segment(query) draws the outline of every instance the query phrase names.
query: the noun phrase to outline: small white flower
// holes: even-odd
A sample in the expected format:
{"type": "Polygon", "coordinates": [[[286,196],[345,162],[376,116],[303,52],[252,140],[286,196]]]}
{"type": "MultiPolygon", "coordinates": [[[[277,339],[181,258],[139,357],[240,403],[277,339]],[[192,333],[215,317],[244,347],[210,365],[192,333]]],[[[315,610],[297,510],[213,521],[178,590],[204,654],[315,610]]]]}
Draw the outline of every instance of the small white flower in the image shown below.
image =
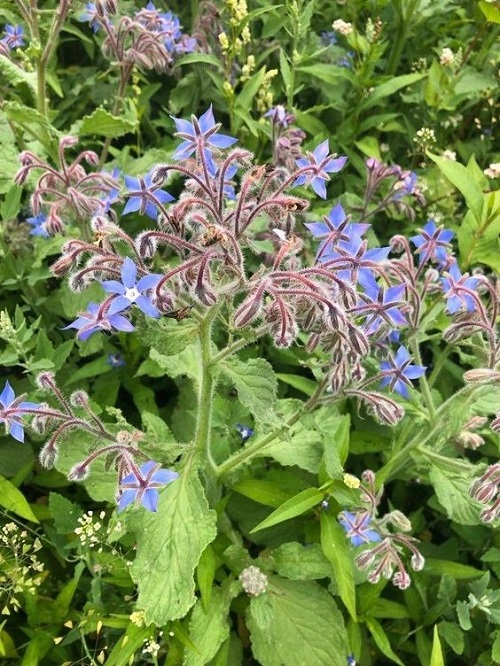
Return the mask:
{"type": "Polygon", "coordinates": [[[442,49],[440,57],[440,64],[446,67],[452,67],[455,61],[455,55],[451,49],[447,47],[442,49]]]}
{"type": "Polygon", "coordinates": [[[456,152],[448,149],[444,151],[443,150],[442,157],[443,157],[451,161],[456,161],[456,152]]]}
{"type": "Polygon", "coordinates": [[[343,21],[342,19],[336,19],[332,24],[333,29],[343,35],[346,36],[350,35],[353,31],[352,23],[343,21]]]}
{"type": "Polygon", "coordinates": [[[483,172],[487,177],[492,178],[496,178],[500,177],[500,162],[496,162],[498,163],[491,163],[488,168],[483,171],[483,172]]]}

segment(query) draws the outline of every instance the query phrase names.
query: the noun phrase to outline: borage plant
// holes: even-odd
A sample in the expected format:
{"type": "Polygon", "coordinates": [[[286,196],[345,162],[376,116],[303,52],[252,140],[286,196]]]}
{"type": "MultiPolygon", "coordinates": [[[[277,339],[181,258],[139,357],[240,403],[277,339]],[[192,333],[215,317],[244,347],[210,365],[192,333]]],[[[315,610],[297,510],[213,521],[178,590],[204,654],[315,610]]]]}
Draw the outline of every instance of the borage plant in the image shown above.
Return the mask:
{"type": "MultiPolygon", "coordinates": [[[[146,434],[133,429],[116,409],[117,423],[108,423],[94,411],[87,393],[77,390],[67,400],[50,372],[40,374],[37,382],[56,406],[28,402],[7,384],[1,395],[0,418],[15,438],[22,441],[28,415],[33,431],[48,438],[40,453],[41,464],[67,472],[71,480],[83,481],[94,498],[109,497],[111,467],[118,473],[112,488],[127,530],[135,534],[136,554],[130,571],[139,591],[136,606],[149,624],[176,629],[162,634],[160,649],[168,650],[181,635],[187,664],[204,664],[219,655],[249,647],[248,630],[254,657],[262,664],[344,664],[368,653],[364,622],[384,655],[400,663],[378,621],[374,604],[388,580],[403,591],[426,572],[423,551],[403,510],[384,501],[384,485],[396,479],[432,485],[445,514],[458,521],[467,513],[490,523],[498,517],[498,465],[472,464],[464,454],[485,442],[477,432],[493,412],[500,381],[499,344],[495,331],[499,294],[485,274],[462,274],[452,250],[453,233],[429,221],[410,239],[396,234],[386,247],[369,246],[366,236],[375,237],[366,219],[390,206],[413,217],[411,198],[422,200],[414,174],[368,159],[366,197],[355,222],[338,202],[321,220],[303,224],[309,204],[297,188],[310,187],[323,199],[331,176],[342,169],[347,159],[330,153],[328,140],[293,160],[288,157],[267,165],[253,164],[253,155],[222,133],[210,108],[200,118],[174,119],[181,142],[170,164],[157,165],[143,178],[126,178],[126,210],[156,219],[157,226],[132,238],[109,206],[97,203],[90,223],[97,242],[77,238],[67,241],[52,270],[56,276],[69,275],[70,288],[79,293],[95,282],[102,286],[103,300],[91,303],[69,326],[82,341],[105,332],[134,332],[150,352],[142,370],[174,378],[183,415],[173,428],[181,444],[162,420],[143,414],[146,434]],[[448,354],[472,347],[480,366],[465,373],[465,385],[445,400],[437,388],[448,354]],[[357,464],[350,452],[351,419],[360,433],[354,452],[364,452],[363,436],[385,440],[382,468],[355,475],[357,464]],[[302,367],[297,375],[276,371],[265,357],[269,338],[278,350],[268,355],[283,370],[291,362],[287,349],[296,344],[302,367]],[[181,177],[184,185],[176,201],[165,189],[169,180],[181,177]],[[246,630],[240,621],[231,635],[231,617],[246,615],[246,630]],[[432,340],[441,336],[445,344],[434,358],[432,340]],[[175,621],[189,615],[189,636],[175,621]],[[335,601],[338,596],[346,610],[348,629],[335,601]],[[309,231],[318,246],[311,260],[309,231]]],[[[280,111],[270,114],[273,123],[279,122],[280,111]]],[[[498,413],[491,428],[498,433],[498,413]]]]}

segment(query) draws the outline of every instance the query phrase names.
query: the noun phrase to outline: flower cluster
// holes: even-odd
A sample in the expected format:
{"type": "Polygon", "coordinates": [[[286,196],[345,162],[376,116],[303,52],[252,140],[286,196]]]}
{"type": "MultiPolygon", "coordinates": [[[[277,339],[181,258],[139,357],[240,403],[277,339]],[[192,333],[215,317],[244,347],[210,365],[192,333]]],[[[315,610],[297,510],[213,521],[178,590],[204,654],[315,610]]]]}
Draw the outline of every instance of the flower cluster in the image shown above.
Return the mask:
{"type": "Polygon", "coordinates": [[[65,136],[59,142],[59,170],[30,151],[23,151],[20,156],[21,168],[16,174],[15,181],[18,185],[24,184],[31,171],[38,170],[42,171],[31,199],[31,205],[34,215],[27,220],[32,227],[31,234],[43,237],[64,232],[66,219],[73,220],[82,224],[90,216],[102,213],[110,213],[110,206],[116,200],[120,186],[117,177],[118,173],[111,174],[100,172],[87,173],[83,165],[84,162],[95,167],[100,160],[95,152],[86,150],[82,152],[70,163],[66,158],[66,151],[79,143],[75,137],[65,136]]]}
{"type": "Polygon", "coordinates": [[[401,589],[405,589],[410,585],[411,580],[401,556],[406,548],[411,554],[411,567],[415,572],[423,569],[425,561],[416,545],[417,540],[406,533],[411,530],[411,523],[400,511],[394,510],[378,518],[377,511],[383,496],[383,488],[375,489],[375,475],[368,469],[362,476],[362,482],[359,487],[361,501],[365,506],[352,512],[344,510],[339,516],[339,521],[354,547],[366,546],[356,558],[356,564],[362,570],[367,572],[368,581],[376,584],[381,578],[392,579],[393,584],[401,589]]]}
{"type": "MultiPolygon", "coordinates": [[[[470,494],[473,499],[487,506],[482,511],[480,515],[481,520],[487,523],[495,521],[500,515],[500,496],[499,492],[500,484],[500,463],[496,463],[489,466],[482,476],[474,481],[471,485],[470,490],[470,494]]],[[[497,421],[500,421],[498,414],[497,421]]]]}
{"type": "Polygon", "coordinates": [[[87,4],[85,13],[80,16],[80,20],[89,23],[95,33],[103,32],[105,36],[102,45],[104,55],[118,64],[127,75],[123,78],[127,80],[132,68],[136,67],[164,72],[170,69],[177,55],[193,52],[197,45],[194,38],[182,32],[178,17],[171,12],[163,13],[150,1],[145,8],[137,11],[133,17],[128,16],[116,17],[117,3],[113,0],[97,0],[87,4]]]}
{"type": "Polygon", "coordinates": [[[34,594],[44,578],[44,564],[38,560],[37,552],[41,550],[42,546],[38,537],[32,538],[25,529],[21,529],[15,522],[7,522],[0,528],[0,615],[10,615],[11,611],[18,611],[21,607],[21,599],[24,594],[34,594]]]}

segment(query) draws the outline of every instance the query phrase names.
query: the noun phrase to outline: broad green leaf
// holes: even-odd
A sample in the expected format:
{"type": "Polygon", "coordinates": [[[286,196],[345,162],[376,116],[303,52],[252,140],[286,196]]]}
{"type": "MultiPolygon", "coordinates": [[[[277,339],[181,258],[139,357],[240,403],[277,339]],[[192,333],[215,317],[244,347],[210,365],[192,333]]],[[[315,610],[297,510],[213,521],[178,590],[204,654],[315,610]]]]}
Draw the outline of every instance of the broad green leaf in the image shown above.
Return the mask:
{"type": "Polygon", "coordinates": [[[2,438],[0,441],[0,475],[8,478],[12,477],[25,467],[33,465],[34,459],[34,452],[30,445],[26,443],[22,446],[12,438],[2,438]]]}
{"type": "Polygon", "coordinates": [[[471,211],[466,214],[457,233],[457,238],[459,246],[461,263],[465,269],[478,263],[483,263],[500,273],[500,190],[485,195],[482,219],[480,224],[476,219],[471,211]]]}
{"type": "Polygon", "coordinates": [[[149,627],[139,627],[130,621],[124,634],[120,639],[116,640],[115,644],[112,650],[106,658],[106,666],[128,666],[135,653],[144,647],[144,642],[151,636],[151,631],[149,627]]]}
{"type": "Polygon", "coordinates": [[[478,6],[485,16],[490,23],[500,23],[500,9],[486,0],[480,0],[478,6]]]}
{"type": "Polygon", "coordinates": [[[186,346],[184,350],[176,354],[166,355],[159,352],[154,348],[150,349],[150,358],[164,370],[166,375],[173,378],[185,375],[198,382],[201,365],[200,350],[197,342],[186,346]]]}
{"type": "MultiPolygon", "coordinates": [[[[288,428],[283,430],[283,434],[261,450],[260,455],[272,457],[283,465],[288,466],[296,465],[313,473],[317,473],[320,467],[324,448],[326,443],[322,433],[318,426],[316,414],[304,414],[301,419],[288,428]]],[[[278,400],[277,411],[279,422],[284,424],[299,411],[303,408],[303,403],[295,399],[278,400]]]]}
{"type": "Polygon", "coordinates": [[[457,624],[453,622],[442,621],[437,625],[438,627],[439,635],[445,640],[447,644],[454,652],[454,653],[459,655],[463,654],[465,646],[464,636],[463,632],[457,624]]]}
{"type": "Polygon", "coordinates": [[[350,547],[344,530],[337,521],[335,517],[325,512],[321,514],[321,546],[324,554],[333,566],[334,576],[340,596],[349,613],[354,620],[356,620],[356,595],[354,575],[353,558],[352,551],[350,547]]]}
{"type": "Polygon", "coordinates": [[[208,65],[212,65],[216,67],[219,71],[223,72],[223,66],[220,60],[216,56],[206,53],[189,53],[175,60],[175,68],[180,67],[184,65],[202,63],[208,65]]]}
{"type": "Polygon", "coordinates": [[[0,628],[0,657],[5,658],[14,659],[18,657],[14,642],[11,636],[7,632],[0,628]]]}
{"type": "Polygon", "coordinates": [[[352,80],[353,76],[351,72],[348,69],[325,63],[326,64],[318,64],[294,67],[296,71],[317,78],[330,85],[335,86],[339,84],[339,80],[344,79],[352,80]]]}
{"type": "Polygon", "coordinates": [[[27,520],[37,523],[39,522],[21,491],[5,478],[0,475],[0,506],[27,520]]]}
{"type": "Polygon", "coordinates": [[[482,212],[484,199],[482,191],[478,184],[473,179],[470,172],[464,165],[428,152],[426,153],[436,164],[441,172],[460,192],[463,196],[468,207],[472,212],[477,221],[480,221],[482,212]]]}
{"type": "Polygon", "coordinates": [[[291,581],[270,575],[267,593],[251,599],[247,615],[247,625],[250,631],[253,654],[257,662],[263,666],[346,666],[348,653],[347,637],[342,616],[333,599],[326,590],[313,581],[291,581]]]}
{"type": "Polygon", "coordinates": [[[315,488],[308,488],[298,494],[285,502],[278,508],[270,514],[267,518],[249,532],[253,533],[280,523],[300,515],[319,505],[324,498],[324,493],[315,488]]]}
{"type": "Polygon", "coordinates": [[[309,580],[327,578],[333,578],[333,573],[332,566],[324,554],[319,544],[314,543],[306,546],[298,542],[289,542],[282,545],[270,553],[276,572],[283,577],[294,580],[309,580]]]}
{"type": "Polygon", "coordinates": [[[329,477],[334,479],[342,477],[343,467],[349,452],[350,428],[350,417],[348,414],[343,416],[337,415],[330,430],[329,436],[325,436],[325,448],[324,455],[326,470],[329,477]]]}
{"type": "Polygon", "coordinates": [[[253,104],[254,99],[263,82],[266,72],[266,67],[264,66],[251,77],[243,86],[241,91],[235,101],[235,105],[243,108],[244,109],[251,109],[253,104]]]}
{"type": "Polygon", "coordinates": [[[302,376],[290,374],[281,373],[277,373],[276,376],[279,380],[300,391],[309,397],[312,396],[317,387],[317,382],[302,376]]]}
{"type": "Polygon", "coordinates": [[[14,184],[8,191],[5,196],[4,200],[0,206],[0,217],[4,220],[12,220],[19,214],[22,191],[22,188],[14,184]]]}
{"type": "Polygon", "coordinates": [[[434,488],[437,498],[446,511],[449,518],[462,525],[476,525],[481,524],[479,517],[482,505],[472,499],[469,494],[471,479],[468,475],[463,475],[454,474],[450,471],[441,469],[432,464],[429,471],[429,478],[434,488]]]}
{"type": "Polygon", "coordinates": [[[206,611],[211,601],[212,587],[214,580],[216,570],[220,562],[214,553],[213,547],[209,544],[202,553],[196,569],[196,579],[204,610],[206,611]]]}
{"type": "Polygon", "coordinates": [[[400,666],[404,666],[403,662],[399,658],[392,649],[389,639],[382,626],[379,622],[372,618],[366,618],[366,624],[377,646],[384,655],[393,662],[400,666]]]}
{"type": "Polygon", "coordinates": [[[51,516],[54,521],[56,531],[60,534],[66,534],[74,531],[78,524],[78,519],[81,515],[82,511],[78,505],[72,502],[65,497],[52,491],[49,495],[49,500],[48,504],[51,516]]]}
{"type": "Polygon", "coordinates": [[[108,138],[116,138],[135,131],[137,128],[137,119],[129,113],[125,115],[118,116],[114,116],[108,111],[102,107],[98,107],[89,115],[83,117],[76,125],[76,130],[71,130],[77,132],[79,136],[92,135],[96,135],[108,138]]]}
{"type": "Polygon", "coordinates": [[[233,485],[232,490],[257,502],[266,506],[278,507],[290,498],[290,494],[282,489],[280,486],[270,481],[247,478],[239,481],[233,485]]]}
{"type": "Polygon", "coordinates": [[[430,661],[429,666],[445,666],[444,658],[439,637],[437,624],[435,625],[433,631],[433,643],[431,657],[430,661]]]}
{"type": "Polygon", "coordinates": [[[188,318],[178,321],[173,318],[163,318],[158,321],[145,318],[139,321],[136,328],[138,336],[146,345],[156,349],[161,355],[168,356],[178,354],[185,349],[187,345],[193,342],[197,338],[199,327],[195,320],[188,318]]]}
{"type": "Polygon", "coordinates": [[[469,631],[472,627],[472,623],[470,617],[470,611],[469,604],[464,601],[457,601],[456,607],[457,617],[461,628],[465,631],[469,631]]]}
{"type": "Polygon", "coordinates": [[[2,155],[2,167],[0,170],[0,194],[4,194],[12,188],[13,179],[19,168],[19,162],[18,157],[19,153],[14,135],[11,128],[3,114],[0,114],[0,148],[2,155]]]}
{"type": "Polygon", "coordinates": [[[210,602],[206,610],[200,599],[196,604],[192,613],[189,625],[189,638],[198,651],[186,649],[183,666],[203,666],[213,659],[220,647],[229,636],[230,628],[228,617],[232,599],[236,597],[242,589],[237,581],[230,584],[227,579],[224,585],[213,589],[210,602]]]}
{"type": "Polygon", "coordinates": [[[28,87],[34,99],[36,98],[37,84],[37,77],[35,72],[28,72],[4,55],[0,55],[0,74],[5,84],[9,84],[15,87],[23,84],[28,87]]]}
{"type": "Polygon", "coordinates": [[[132,569],[132,576],[138,587],[137,607],[145,610],[147,622],[153,622],[160,626],[172,620],[183,617],[196,602],[194,574],[195,569],[205,548],[216,537],[216,513],[209,508],[197,471],[186,466],[179,478],[161,492],[158,512],[153,514],[138,508],[129,518],[130,524],[136,533],[137,553],[132,569]]]}
{"type": "Polygon", "coordinates": [[[372,107],[382,100],[398,91],[423,79],[427,75],[424,73],[412,73],[394,77],[375,87],[365,101],[361,104],[359,108],[364,111],[372,107]]]}
{"type": "Polygon", "coordinates": [[[500,631],[496,631],[494,635],[494,639],[492,647],[492,657],[493,661],[497,664],[500,663],[500,631]]]}
{"type": "Polygon", "coordinates": [[[456,562],[430,558],[426,558],[425,567],[424,571],[426,575],[432,575],[441,576],[446,574],[458,580],[474,578],[482,576],[484,572],[473,567],[456,562]]]}
{"type": "Polygon", "coordinates": [[[274,420],[274,406],[276,401],[277,381],[271,365],[265,359],[249,359],[244,362],[236,358],[233,358],[220,363],[220,370],[231,380],[238,392],[238,396],[242,404],[247,407],[256,419],[266,422],[274,420]]]}

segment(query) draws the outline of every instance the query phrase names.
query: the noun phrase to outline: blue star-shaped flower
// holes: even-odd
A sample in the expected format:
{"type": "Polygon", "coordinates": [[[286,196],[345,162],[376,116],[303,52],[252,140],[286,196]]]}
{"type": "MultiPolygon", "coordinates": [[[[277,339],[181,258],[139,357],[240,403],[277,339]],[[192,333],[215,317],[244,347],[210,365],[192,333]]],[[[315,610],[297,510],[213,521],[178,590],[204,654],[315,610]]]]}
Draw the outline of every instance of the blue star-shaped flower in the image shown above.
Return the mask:
{"type": "Polygon", "coordinates": [[[123,263],[121,271],[121,282],[116,280],[102,281],[101,283],[106,292],[112,294],[116,294],[109,309],[110,313],[122,311],[134,304],[146,315],[155,318],[160,316],[160,312],[144,293],[155,288],[163,276],[159,274],[149,274],[144,276],[137,281],[137,267],[133,261],[127,256],[123,263]]]}
{"type": "Polygon", "coordinates": [[[245,442],[254,434],[254,430],[248,426],[240,425],[242,424],[236,424],[236,429],[240,435],[243,442],[245,442]]]}
{"type": "Polygon", "coordinates": [[[24,46],[24,30],[22,26],[18,25],[5,25],[4,32],[5,36],[0,41],[9,50],[20,47],[24,46]]]}
{"type": "Polygon", "coordinates": [[[30,231],[30,235],[38,236],[40,237],[47,238],[51,237],[46,227],[47,217],[44,213],[40,213],[32,217],[27,218],[26,221],[33,227],[30,231]]]}
{"type": "Polygon", "coordinates": [[[379,264],[387,258],[392,248],[388,247],[373,248],[368,249],[367,241],[355,234],[351,234],[348,241],[338,241],[335,251],[325,251],[320,261],[326,266],[337,270],[339,278],[348,280],[355,285],[359,280],[364,286],[364,282],[369,282],[373,277],[372,271],[379,264]]]}
{"type": "Polygon", "coordinates": [[[63,331],[71,328],[78,329],[77,337],[85,342],[93,333],[101,330],[110,331],[114,329],[125,332],[130,332],[134,330],[134,327],[128,319],[115,310],[113,312],[110,307],[105,311],[101,311],[101,306],[94,302],[90,302],[87,311],[82,313],[76,320],[62,329],[63,331]]]}
{"type": "Polygon", "coordinates": [[[359,546],[365,543],[381,541],[381,537],[379,533],[369,527],[371,520],[370,514],[366,512],[354,513],[345,511],[340,514],[339,522],[345,530],[349,539],[354,546],[359,546]]]}
{"type": "Polygon", "coordinates": [[[329,154],[329,140],[327,139],[317,146],[312,153],[308,151],[307,158],[300,158],[295,162],[299,168],[313,167],[310,171],[299,175],[293,184],[296,186],[310,184],[317,195],[324,199],[326,198],[326,182],[330,180],[328,174],[339,172],[344,166],[347,160],[345,156],[334,158],[329,154]]]}
{"type": "MultiPolygon", "coordinates": [[[[198,149],[202,149],[206,160],[209,164],[212,160],[212,155],[210,147],[222,149],[228,148],[236,142],[236,139],[227,135],[218,134],[221,124],[215,122],[212,107],[211,105],[208,110],[198,119],[193,115],[190,121],[173,117],[177,131],[177,135],[183,140],[173,154],[173,158],[177,160],[182,160],[192,155],[198,149]]],[[[214,171],[213,165],[209,166],[214,171]]]]}
{"type": "Polygon", "coordinates": [[[158,210],[157,201],[163,204],[173,201],[174,197],[167,192],[158,188],[159,186],[152,182],[152,170],[144,177],[135,178],[125,174],[125,183],[127,190],[128,200],[122,214],[125,215],[131,212],[139,212],[144,215],[145,214],[156,221],[158,210]]]}
{"type": "Polygon", "coordinates": [[[372,274],[368,272],[364,272],[360,277],[360,281],[364,289],[364,293],[360,295],[364,304],[356,306],[355,311],[359,314],[367,314],[364,326],[364,331],[368,336],[378,331],[384,322],[390,326],[398,327],[407,326],[407,322],[401,310],[405,303],[403,297],[406,288],[404,284],[395,285],[384,289],[379,286],[372,274]]]}
{"type": "Polygon", "coordinates": [[[85,5],[86,12],[80,16],[78,20],[81,22],[88,22],[94,33],[98,31],[100,27],[100,22],[97,10],[95,3],[90,2],[85,5]]]}
{"type": "Polygon", "coordinates": [[[131,503],[142,504],[148,511],[157,511],[159,496],[158,489],[176,480],[180,476],[177,472],[161,468],[159,464],[151,460],[142,465],[135,471],[125,476],[121,481],[119,485],[118,513],[122,511],[131,503]]]}
{"type": "Polygon", "coordinates": [[[469,312],[471,312],[477,309],[477,304],[474,296],[476,287],[479,280],[478,278],[469,277],[467,273],[462,275],[456,262],[444,273],[445,277],[441,278],[444,294],[444,298],[447,299],[447,305],[446,312],[453,314],[463,309],[469,312]]]}
{"type": "Polygon", "coordinates": [[[7,430],[17,441],[24,442],[24,426],[22,422],[22,416],[27,413],[30,413],[39,409],[39,405],[31,402],[27,402],[23,400],[23,395],[16,398],[14,391],[7,380],[0,396],[0,423],[4,423],[7,430]]]}
{"type": "Polygon", "coordinates": [[[407,399],[410,397],[407,387],[412,385],[410,380],[417,379],[425,374],[426,366],[411,365],[412,360],[408,351],[404,346],[400,346],[394,357],[391,356],[388,361],[381,362],[380,367],[384,376],[381,381],[381,386],[384,387],[388,386],[390,389],[395,391],[407,399]]]}
{"type": "Polygon", "coordinates": [[[371,225],[363,223],[350,223],[349,218],[339,202],[327,215],[323,217],[323,222],[318,222],[306,223],[306,227],[310,230],[314,238],[324,239],[320,245],[317,252],[316,261],[320,261],[325,254],[331,255],[334,250],[334,246],[340,241],[349,242],[353,240],[353,236],[361,237],[371,225]]]}
{"type": "Polygon", "coordinates": [[[430,259],[441,264],[445,263],[449,255],[448,252],[449,244],[454,236],[453,231],[444,229],[442,226],[436,227],[434,220],[429,220],[421,230],[419,235],[410,237],[410,241],[417,247],[416,252],[419,256],[419,265],[422,265],[430,259]]]}

